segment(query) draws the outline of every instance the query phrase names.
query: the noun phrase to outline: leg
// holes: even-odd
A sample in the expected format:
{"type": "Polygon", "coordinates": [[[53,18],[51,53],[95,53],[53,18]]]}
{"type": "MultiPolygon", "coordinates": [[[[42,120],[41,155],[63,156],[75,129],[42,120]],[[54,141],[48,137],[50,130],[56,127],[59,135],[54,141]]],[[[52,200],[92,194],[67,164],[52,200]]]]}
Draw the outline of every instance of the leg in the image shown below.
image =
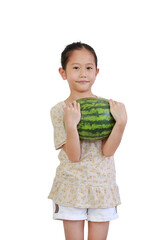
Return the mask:
{"type": "Polygon", "coordinates": [[[108,231],[109,227],[109,221],[105,222],[94,222],[88,221],[88,240],[106,240],[107,238],[108,231]]]}
{"type": "Polygon", "coordinates": [[[84,240],[84,220],[77,221],[67,220],[63,220],[64,227],[65,237],[66,240],[84,240]]]}

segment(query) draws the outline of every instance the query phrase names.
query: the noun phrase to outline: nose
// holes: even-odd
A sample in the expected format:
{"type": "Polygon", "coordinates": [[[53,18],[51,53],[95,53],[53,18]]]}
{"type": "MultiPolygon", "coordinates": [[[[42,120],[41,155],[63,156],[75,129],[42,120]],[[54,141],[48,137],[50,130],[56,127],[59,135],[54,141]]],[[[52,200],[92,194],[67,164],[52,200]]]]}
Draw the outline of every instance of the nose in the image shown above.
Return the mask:
{"type": "Polygon", "coordinates": [[[85,68],[81,68],[80,72],[80,76],[81,78],[85,78],[86,76],[86,72],[85,68]]]}

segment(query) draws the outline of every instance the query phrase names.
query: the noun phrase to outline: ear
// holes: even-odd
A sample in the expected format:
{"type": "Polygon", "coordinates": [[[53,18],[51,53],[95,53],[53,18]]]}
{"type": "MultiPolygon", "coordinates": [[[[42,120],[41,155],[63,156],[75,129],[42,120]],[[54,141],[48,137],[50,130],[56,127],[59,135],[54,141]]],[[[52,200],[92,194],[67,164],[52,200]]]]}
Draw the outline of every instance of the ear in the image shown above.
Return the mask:
{"type": "Polygon", "coordinates": [[[99,72],[99,68],[97,68],[96,72],[96,76],[97,76],[99,72]]]}
{"type": "Polygon", "coordinates": [[[63,68],[59,68],[59,72],[61,76],[63,79],[64,80],[66,80],[67,79],[65,70],[63,68]]]}

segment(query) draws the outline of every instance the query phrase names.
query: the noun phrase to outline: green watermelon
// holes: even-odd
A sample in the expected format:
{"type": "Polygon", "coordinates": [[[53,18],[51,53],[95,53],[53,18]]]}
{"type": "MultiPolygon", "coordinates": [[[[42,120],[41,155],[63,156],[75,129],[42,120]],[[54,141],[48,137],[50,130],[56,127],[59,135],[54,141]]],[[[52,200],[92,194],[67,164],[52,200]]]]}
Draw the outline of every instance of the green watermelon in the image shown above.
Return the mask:
{"type": "Polygon", "coordinates": [[[107,99],[101,98],[96,98],[88,97],[90,98],[86,98],[78,99],[77,102],[80,103],[81,115],[81,119],[77,127],[80,139],[81,140],[86,140],[91,141],[100,140],[108,137],[110,134],[115,123],[115,120],[111,114],[110,111],[109,101],[107,99]]]}

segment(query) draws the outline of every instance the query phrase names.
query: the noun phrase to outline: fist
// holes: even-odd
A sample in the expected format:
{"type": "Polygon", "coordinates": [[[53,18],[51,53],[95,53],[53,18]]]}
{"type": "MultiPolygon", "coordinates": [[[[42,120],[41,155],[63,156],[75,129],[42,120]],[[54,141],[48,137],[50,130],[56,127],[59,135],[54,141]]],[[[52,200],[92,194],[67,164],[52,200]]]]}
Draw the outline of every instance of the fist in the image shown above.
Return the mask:
{"type": "Polygon", "coordinates": [[[123,126],[125,126],[127,122],[127,115],[125,107],[123,103],[117,102],[111,99],[109,101],[110,107],[110,111],[116,122],[117,123],[123,126]]]}
{"type": "Polygon", "coordinates": [[[64,119],[65,127],[74,128],[72,127],[76,128],[81,118],[80,105],[80,104],[75,101],[72,103],[68,103],[64,109],[64,119]]]}

